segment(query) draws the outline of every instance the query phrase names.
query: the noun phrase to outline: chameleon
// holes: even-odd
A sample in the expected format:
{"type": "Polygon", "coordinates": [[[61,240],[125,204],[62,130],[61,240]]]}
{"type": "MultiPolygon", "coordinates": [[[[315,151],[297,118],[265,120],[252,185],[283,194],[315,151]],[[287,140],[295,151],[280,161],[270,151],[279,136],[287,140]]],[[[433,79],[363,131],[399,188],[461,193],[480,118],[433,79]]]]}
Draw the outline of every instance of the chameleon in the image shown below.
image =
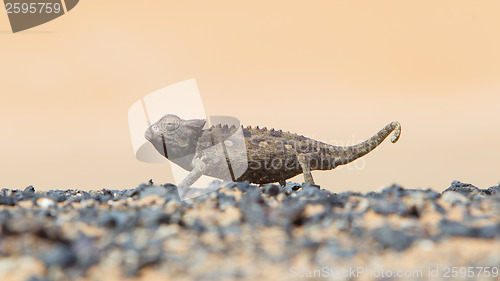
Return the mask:
{"type": "Polygon", "coordinates": [[[204,129],[207,119],[184,119],[172,114],[167,114],[148,127],[145,133],[145,137],[161,155],[190,172],[178,186],[189,187],[203,175],[240,182],[245,180],[255,184],[280,183],[283,187],[288,179],[303,173],[305,183],[315,184],[311,171],[318,170],[331,170],[341,165],[347,164],[365,155],[373,150],[380,144],[393,132],[391,143],[397,142],[401,133],[401,126],[399,122],[391,122],[370,138],[358,144],[350,146],[335,146],[300,135],[284,131],[257,127],[230,126],[221,124],[204,129]],[[241,138],[233,137],[239,133],[241,138]],[[234,173],[239,167],[240,173],[234,173]],[[227,151],[232,151],[230,156],[227,151]]]}

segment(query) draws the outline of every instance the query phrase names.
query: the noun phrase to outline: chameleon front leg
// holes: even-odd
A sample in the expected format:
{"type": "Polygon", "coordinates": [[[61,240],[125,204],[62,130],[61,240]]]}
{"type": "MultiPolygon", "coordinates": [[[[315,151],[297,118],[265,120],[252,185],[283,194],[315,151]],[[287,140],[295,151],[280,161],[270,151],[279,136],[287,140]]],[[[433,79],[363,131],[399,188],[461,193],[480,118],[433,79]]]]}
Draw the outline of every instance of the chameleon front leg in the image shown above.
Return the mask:
{"type": "Polygon", "coordinates": [[[204,173],[206,169],[206,164],[200,159],[194,159],[192,163],[193,167],[193,168],[189,174],[183,179],[179,185],[180,186],[185,187],[189,187],[201,177],[204,173]]]}
{"type": "Polygon", "coordinates": [[[314,182],[311,171],[311,167],[310,162],[313,154],[309,153],[302,154],[304,153],[297,155],[297,159],[302,169],[304,177],[304,181],[307,183],[314,184],[314,182]]]}
{"type": "Polygon", "coordinates": [[[196,159],[192,161],[193,168],[189,174],[177,185],[180,197],[183,199],[190,193],[188,192],[193,190],[190,186],[195,182],[203,175],[206,170],[206,163],[205,163],[200,159],[196,159]]]}

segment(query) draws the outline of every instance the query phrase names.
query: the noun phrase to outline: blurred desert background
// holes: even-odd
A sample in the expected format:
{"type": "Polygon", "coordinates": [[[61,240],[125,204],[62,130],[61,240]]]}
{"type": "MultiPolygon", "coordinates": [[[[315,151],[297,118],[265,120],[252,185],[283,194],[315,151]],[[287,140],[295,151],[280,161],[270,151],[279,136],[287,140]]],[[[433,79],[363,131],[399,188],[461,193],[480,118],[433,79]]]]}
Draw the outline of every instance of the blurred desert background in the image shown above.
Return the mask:
{"type": "MultiPolygon", "coordinates": [[[[316,182],[330,191],[369,191],[397,182],[407,188],[432,188],[441,192],[455,179],[485,188],[499,183],[500,97],[500,2],[496,1],[309,1],[182,1],[158,0],[150,1],[84,0],[66,15],[48,23],[13,35],[5,12],[0,12],[0,188],[23,188],[32,184],[37,190],[58,189],[112,189],[131,188],[151,178],[158,183],[171,182],[173,178],[167,164],[144,164],[135,158],[129,133],[127,114],[130,106],[144,96],[163,87],[195,77],[208,115],[227,115],[239,118],[242,124],[272,127],[298,133],[334,144],[351,144],[369,137],[391,121],[396,120],[402,124],[402,137],[396,145],[387,140],[375,151],[349,166],[334,171],[314,172],[316,182]]],[[[302,175],[292,180],[302,182],[302,175]]]]}

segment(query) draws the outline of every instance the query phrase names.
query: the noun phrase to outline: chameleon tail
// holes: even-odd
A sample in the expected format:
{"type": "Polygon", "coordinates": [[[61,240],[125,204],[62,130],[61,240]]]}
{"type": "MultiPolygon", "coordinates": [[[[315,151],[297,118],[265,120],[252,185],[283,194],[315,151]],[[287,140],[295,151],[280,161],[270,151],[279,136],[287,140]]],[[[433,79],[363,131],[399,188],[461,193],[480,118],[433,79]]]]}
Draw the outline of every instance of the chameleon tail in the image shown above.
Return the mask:
{"type": "Polygon", "coordinates": [[[373,150],[380,144],[394,131],[391,141],[393,143],[397,142],[400,136],[401,132],[401,126],[399,122],[394,121],[387,125],[377,133],[367,140],[359,144],[351,146],[341,147],[335,147],[338,152],[337,157],[335,157],[335,161],[336,165],[341,165],[349,163],[365,155],[373,150]]]}

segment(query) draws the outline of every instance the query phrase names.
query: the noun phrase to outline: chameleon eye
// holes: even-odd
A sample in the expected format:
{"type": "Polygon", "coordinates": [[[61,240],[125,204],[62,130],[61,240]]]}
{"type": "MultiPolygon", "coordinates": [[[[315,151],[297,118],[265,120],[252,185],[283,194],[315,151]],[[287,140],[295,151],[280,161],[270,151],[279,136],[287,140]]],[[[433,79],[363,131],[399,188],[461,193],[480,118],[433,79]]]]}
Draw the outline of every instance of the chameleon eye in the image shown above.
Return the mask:
{"type": "Polygon", "coordinates": [[[172,131],[176,130],[179,126],[180,121],[179,120],[177,117],[171,116],[165,120],[165,126],[168,131],[172,131]]]}
{"type": "Polygon", "coordinates": [[[158,128],[155,124],[154,126],[153,124],[152,129],[154,132],[158,132],[158,128]]]}

